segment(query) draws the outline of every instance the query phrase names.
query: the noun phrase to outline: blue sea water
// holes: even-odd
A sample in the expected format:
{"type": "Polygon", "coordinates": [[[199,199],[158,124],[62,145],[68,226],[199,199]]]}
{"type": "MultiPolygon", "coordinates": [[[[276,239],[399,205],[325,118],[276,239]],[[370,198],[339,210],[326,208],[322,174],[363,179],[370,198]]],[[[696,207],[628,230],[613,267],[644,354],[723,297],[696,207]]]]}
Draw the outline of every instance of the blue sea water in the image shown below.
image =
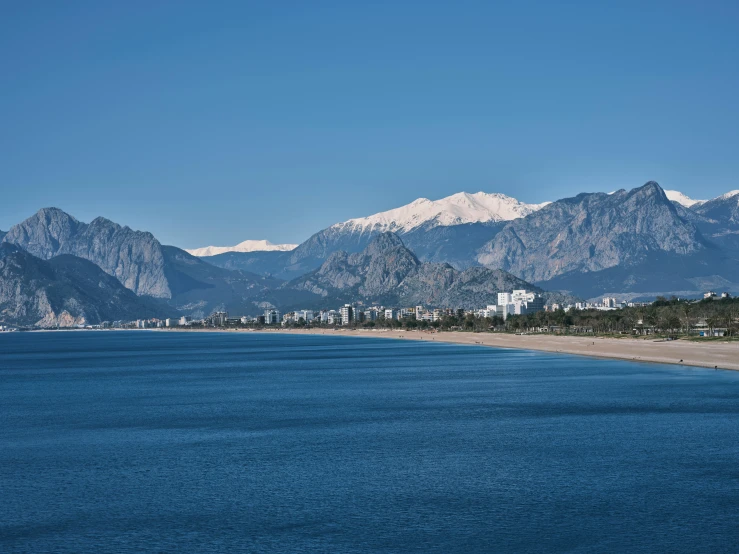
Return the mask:
{"type": "Polygon", "coordinates": [[[375,339],[249,334],[93,332],[0,335],[0,552],[12,552],[712,552],[739,552],[739,373],[593,359],[557,354],[375,339]]]}

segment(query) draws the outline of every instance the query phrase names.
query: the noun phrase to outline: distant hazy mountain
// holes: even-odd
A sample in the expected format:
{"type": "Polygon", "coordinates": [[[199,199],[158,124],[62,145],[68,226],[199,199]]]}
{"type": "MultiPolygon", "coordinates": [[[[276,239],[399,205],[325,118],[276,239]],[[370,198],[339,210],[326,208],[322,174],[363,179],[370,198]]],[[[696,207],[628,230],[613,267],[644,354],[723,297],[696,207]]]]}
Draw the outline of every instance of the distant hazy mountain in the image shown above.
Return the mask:
{"type": "Polygon", "coordinates": [[[234,246],[221,247],[215,246],[211,246],[193,249],[185,249],[191,255],[200,257],[213,256],[229,252],[237,252],[246,253],[253,252],[290,251],[295,249],[299,245],[295,244],[274,244],[266,240],[246,240],[234,246]]]}
{"type": "Polygon", "coordinates": [[[134,231],[101,217],[88,224],[80,222],[70,215],[56,208],[47,208],[11,228],[3,240],[7,243],[15,244],[41,259],[50,259],[63,254],[70,254],[93,262],[136,294],[165,299],[176,309],[195,316],[207,315],[215,309],[229,309],[237,313],[250,313],[254,311],[254,304],[262,302],[265,291],[278,288],[281,281],[239,271],[229,271],[207,263],[176,247],[162,245],[148,232],[134,231]]]}
{"type": "Polygon", "coordinates": [[[0,230],[0,240],[1,242],[6,234],[6,232],[0,230]]]}
{"type": "Polygon", "coordinates": [[[686,208],[690,208],[705,202],[705,200],[696,200],[689,197],[681,192],[673,190],[664,190],[666,197],[670,200],[686,208]]]}
{"type": "Polygon", "coordinates": [[[342,251],[352,253],[362,251],[377,234],[384,232],[393,232],[403,237],[403,241],[421,260],[447,262],[461,270],[475,264],[476,250],[486,243],[510,220],[523,217],[540,209],[548,203],[526,204],[502,194],[480,192],[473,194],[463,192],[435,201],[422,198],[402,207],[361,218],[352,219],[334,225],[315,234],[291,251],[283,254],[266,256],[253,253],[239,254],[224,254],[207,258],[208,263],[232,269],[242,269],[286,279],[291,279],[319,267],[333,252],[342,251]]]}
{"type": "Polygon", "coordinates": [[[436,263],[423,263],[406,247],[397,235],[386,231],[375,236],[363,251],[358,253],[335,252],[316,270],[286,284],[285,287],[300,289],[322,296],[334,304],[361,299],[367,303],[383,303],[391,305],[404,305],[449,306],[471,308],[496,303],[498,292],[521,288],[541,290],[504,271],[479,267],[458,271],[448,264],[436,263]]]}
{"type": "Polygon", "coordinates": [[[175,310],[160,301],[136,295],[93,263],[71,255],[61,255],[48,261],[33,256],[16,245],[4,242],[0,247],[0,322],[14,325],[48,327],[68,327],[83,324],[96,324],[103,321],[128,320],[149,317],[165,317],[178,314],[175,310]]]}

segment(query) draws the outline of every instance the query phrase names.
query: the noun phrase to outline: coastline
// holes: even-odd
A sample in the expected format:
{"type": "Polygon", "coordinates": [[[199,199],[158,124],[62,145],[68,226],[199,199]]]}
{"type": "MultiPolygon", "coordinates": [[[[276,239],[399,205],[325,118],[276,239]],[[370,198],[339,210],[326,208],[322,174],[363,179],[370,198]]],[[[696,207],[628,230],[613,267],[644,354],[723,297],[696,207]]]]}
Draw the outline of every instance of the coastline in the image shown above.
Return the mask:
{"type": "MultiPolygon", "coordinates": [[[[144,332],[208,333],[240,333],[318,335],[341,337],[385,338],[389,339],[517,349],[567,354],[599,358],[706,368],[739,371],[739,342],[706,341],[700,342],[681,340],[666,341],[657,339],[626,337],[621,338],[550,335],[541,334],[519,335],[504,333],[478,333],[459,331],[413,331],[378,329],[324,329],[320,328],[302,329],[271,329],[167,328],[152,328],[137,330],[144,332]]],[[[48,332],[91,331],[82,329],[56,330],[48,329],[33,332],[48,332]]],[[[105,329],[97,332],[125,331],[123,329],[105,329]]],[[[125,329],[129,331],[138,329],[125,329]]]]}
{"type": "Polygon", "coordinates": [[[515,335],[500,333],[478,333],[454,331],[436,332],[392,330],[338,329],[281,329],[273,330],[247,331],[262,333],[281,333],[301,335],[319,335],[382,338],[408,340],[531,350],[630,361],[655,363],[739,371],[739,342],[710,342],[702,343],[678,340],[669,341],[629,338],[610,338],[545,335],[515,335]]]}

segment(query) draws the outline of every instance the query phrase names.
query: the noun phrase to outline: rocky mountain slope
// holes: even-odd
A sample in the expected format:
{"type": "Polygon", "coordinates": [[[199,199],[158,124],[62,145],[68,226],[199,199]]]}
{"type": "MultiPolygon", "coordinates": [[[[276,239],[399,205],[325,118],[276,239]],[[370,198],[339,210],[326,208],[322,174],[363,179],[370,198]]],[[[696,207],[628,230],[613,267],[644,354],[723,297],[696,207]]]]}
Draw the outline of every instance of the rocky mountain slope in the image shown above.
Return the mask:
{"type": "Polygon", "coordinates": [[[634,263],[658,252],[691,255],[706,248],[706,242],[694,224],[680,217],[676,208],[656,182],[650,182],[641,187],[630,191],[621,190],[609,195],[601,193],[585,194],[555,202],[531,216],[511,222],[487,244],[481,249],[478,260],[481,264],[506,270],[524,279],[539,282],[572,272],[595,272],[627,263],[634,263]]]}
{"type": "Polygon", "coordinates": [[[396,234],[385,232],[374,237],[363,251],[358,253],[335,252],[316,270],[284,285],[284,286],[310,292],[331,300],[332,304],[362,300],[369,304],[448,306],[471,308],[496,303],[498,292],[521,288],[541,290],[504,271],[477,267],[461,271],[455,269],[450,264],[422,262],[408,249],[396,234]]]}
{"type": "Polygon", "coordinates": [[[560,200],[525,218],[511,222],[479,252],[478,261],[486,266],[501,268],[550,290],[566,290],[587,298],[605,294],[650,297],[667,294],[696,296],[709,289],[739,291],[739,231],[731,222],[732,198],[730,194],[705,202],[675,202],[656,183],[650,182],[630,191],[623,190],[607,195],[596,193],[560,200]]]}
{"type": "Polygon", "coordinates": [[[93,263],[71,255],[61,255],[47,261],[36,257],[10,243],[2,243],[0,247],[0,322],[13,325],[47,327],[69,327],[84,324],[97,324],[104,321],[127,320],[149,317],[165,317],[178,315],[176,311],[162,302],[151,298],[139,297],[93,263]]]}
{"type": "Polygon", "coordinates": [[[16,245],[46,261],[64,254],[69,254],[91,261],[140,296],[149,296],[166,300],[176,309],[196,317],[202,317],[217,309],[231,310],[237,313],[248,313],[254,310],[254,303],[260,303],[268,290],[278,289],[282,281],[239,271],[231,271],[208,264],[178,248],[162,245],[151,233],[132,230],[101,217],[87,224],[56,208],[46,208],[10,229],[2,241],[16,245]]]}
{"type": "Polygon", "coordinates": [[[86,225],[58,208],[45,208],[19,224],[13,226],[2,240],[19,246],[33,255],[46,260],[62,254],[70,254],[93,262],[137,294],[170,299],[173,293],[164,272],[164,261],[161,246],[151,233],[136,231],[100,217],[86,225]]]}

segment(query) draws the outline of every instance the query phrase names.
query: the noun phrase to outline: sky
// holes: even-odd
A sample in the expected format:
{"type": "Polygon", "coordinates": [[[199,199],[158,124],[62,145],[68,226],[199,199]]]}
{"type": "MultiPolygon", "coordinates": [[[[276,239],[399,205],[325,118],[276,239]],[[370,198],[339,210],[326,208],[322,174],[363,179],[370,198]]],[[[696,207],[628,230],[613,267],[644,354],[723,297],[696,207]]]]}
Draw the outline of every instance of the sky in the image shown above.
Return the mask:
{"type": "Polygon", "coordinates": [[[638,1],[596,2],[386,1],[154,2],[40,1],[3,3],[0,30],[0,229],[5,230],[44,207],[57,206],[86,222],[100,215],[134,228],[153,232],[162,242],[186,248],[235,244],[248,238],[297,243],[333,223],[397,207],[420,197],[436,199],[461,191],[502,192],[526,202],[542,202],[586,192],[633,188],[650,180],[700,199],[739,189],[739,2],[638,1]]]}

